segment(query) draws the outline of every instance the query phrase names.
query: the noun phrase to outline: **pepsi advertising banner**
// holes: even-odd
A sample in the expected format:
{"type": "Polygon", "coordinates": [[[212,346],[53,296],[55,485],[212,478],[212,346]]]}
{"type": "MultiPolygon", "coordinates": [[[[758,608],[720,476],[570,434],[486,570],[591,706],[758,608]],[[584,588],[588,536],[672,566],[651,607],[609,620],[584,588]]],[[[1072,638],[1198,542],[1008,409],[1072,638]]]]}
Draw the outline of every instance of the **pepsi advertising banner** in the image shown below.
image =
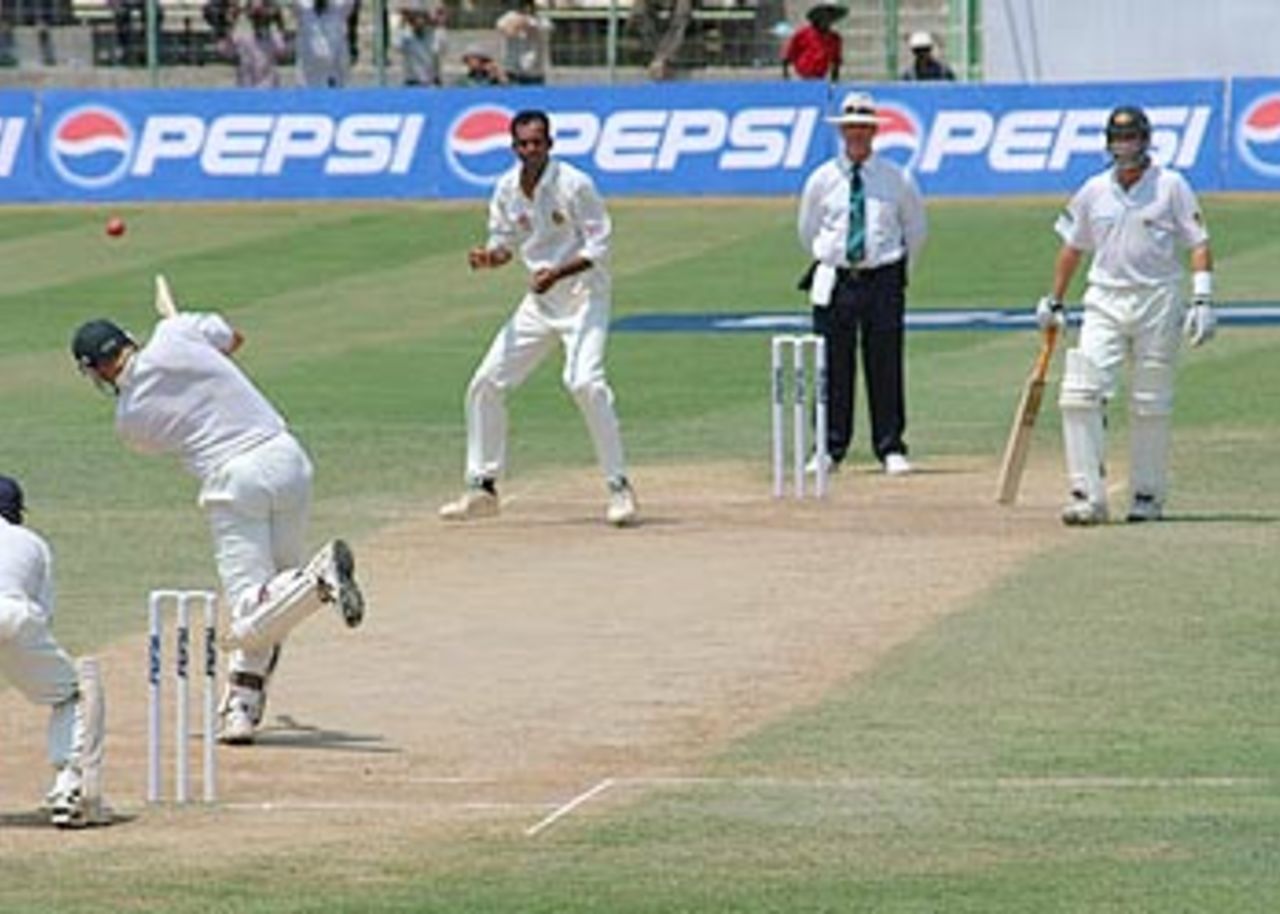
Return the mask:
{"type": "Polygon", "coordinates": [[[29,201],[38,199],[39,195],[34,166],[34,138],[36,131],[36,95],[30,92],[0,92],[0,201],[29,201]]]}
{"type": "MultiPolygon", "coordinates": [[[[543,108],[552,116],[556,154],[591,174],[606,195],[793,195],[816,166],[839,151],[839,134],[824,119],[837,109],[844,92],[813,81],[759,83],[425,90],[249,91],[140,90],[0,92],[0,200],[62,201],[389,198],[483,198],[514,160],[510,147],[509,120],[521,108],[543,108]]],[[[1143,105],[1151,118],[1153,157],[1186,173],[1197,190],[1280,189],[1280,80],[1216,81],[1047,85],[885,84],[872,87],[883,120],[876,139],[878,152],[909,168],[929,196],[1068,195],[1088,176],[1106,166],[1103,131],[1108,112],[1119,103],[1143,105]]]]}
{"type": "Polygon", "coordinates": [[[149,91],[45,92],[43,96],[40,167],[45,200],[158,200],[305,198],[363,198],[424,196],[429,158],[422,138],[428,114],[410,102],[425,102],[425,94],[352,90],[340,93],[284,90],[279,92],[153,90],[149,91]]]}
{"type": "Polygon", "coordinates": [[[1226,150],[1226,185],[1231,189],[1280,191],[1280,79],[1238,79],[1231,83],[1231,128],[1226,150]]]}

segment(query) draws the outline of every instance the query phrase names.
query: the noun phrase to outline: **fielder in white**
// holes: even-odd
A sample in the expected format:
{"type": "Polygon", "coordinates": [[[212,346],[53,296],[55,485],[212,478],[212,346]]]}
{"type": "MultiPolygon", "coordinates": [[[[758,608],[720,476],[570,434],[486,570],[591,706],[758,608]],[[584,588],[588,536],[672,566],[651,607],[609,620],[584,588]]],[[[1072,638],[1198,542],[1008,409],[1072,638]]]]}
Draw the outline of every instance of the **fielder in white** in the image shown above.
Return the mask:
{"type": "Polygon", "coordinates": [[[1196,347],[1213,337],[1216,321],[1212,305],[1212,258],[1206,227],[1195,195],[1183,176],[1150,160],[1151,127],[1143,110],[1125,105],[1111,112],[1106,127],[1106,145],[1114,166],[1088,180],[1071,200],[1055,227],[1063,242],[1056,259],[1051,294],[1039,301],[1035,312],[1040,329],[1064,325],[1063,297],[1085,251],[1093,252],[1078,347],[1067,352],[1059,399],[1071,496],[1061,515],[1068,525],[1094,525],[1107,521],[1104,409],[1116,391],[1119,373],[1126,360],[1131,361],[1129,522],[1160,520],[1167,493],[1167,466],[1176,359],[1182,334],[1196,347]],[[1191,306],[1183,298],[1180,253],[1188,249],[1192,276],[1191,306]]]}
{"type": "Polygon", "coordinates": [[[86,656],[75,663],[51,635],[54,605],[51,549],[42,537],[23,526],[24,502],[21,486],[10,477],[0,475],[0,671],[28,700],[52,708],[47,735],[47,756],[55,771],[54,782],[44,801],[53,825],[70,829],[111,822],[111,814],[103,802],[101,790],[104,743],[104,700],[97,660],[86,656]]]}
{"type": "Polygon", "coordinates": [[[465,492],[439,512],[448,521],[497,515],[499,508],[497,481],[505,469],[507,428],[506,393],[521,384],[559,341],[565,352],[562,380],[584,416],[610,494],[605,519],[617,527],[637,521],[636,500],[627,476],[613,393],[606,380],[604,361],[611,304],[611,280],[609,272],[610,217],[590,177],[575,168],[550,157],[553,141],[547,114],[531,109],[517,113],[511,124],[513,148],[520,163],[499,178],[489,206],[489,241],[467,254],[471,269],[497,268],[511,261],[517,248],[529,272],[529,289],[504,327],[499,331],[473,377],[466,394],[467,447],[465,492]]]}
{"type": "Polygon", "coordinates": [[[199,503],[210,521],[220,581],[233,621],[221,640],[231,651],[228,662],[228,684],[221,706],[221,743],[250,744],[263,717],[268,679],[274,670],[285,634],[327,602],[336,606],[349,628],[361,624],[365,602],[354,578],[354,557],[344,540],[332,540],[304,566],[304,539],[311,506],[313,467],[305,451],[288,430],[284,419],[230,358],[244,340],[219,314],[183,313],[159,320],[148,343],[142,347],[110,320],[94,320],[78,328],[71,346],[80,370],[116,397],[115,428],[126,445],[142,453],[174,453],[200,482],[199,503]]]}

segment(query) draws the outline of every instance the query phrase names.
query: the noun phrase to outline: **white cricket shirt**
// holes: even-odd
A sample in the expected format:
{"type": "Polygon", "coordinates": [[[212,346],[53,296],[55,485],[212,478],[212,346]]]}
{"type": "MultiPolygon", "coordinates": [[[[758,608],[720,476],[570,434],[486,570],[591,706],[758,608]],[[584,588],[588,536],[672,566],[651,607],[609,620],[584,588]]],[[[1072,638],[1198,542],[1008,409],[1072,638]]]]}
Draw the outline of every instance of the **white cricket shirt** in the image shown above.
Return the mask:
{"type": "Polygon", "coordinates": [[[1182,275],[1181,251],[1207,242],[1208,236],[1195,194],[1181,174],[1152,163],[1127,192],[1118,183],[1111,168],[1088,179],[1072,198],[1054,226],[1065,245],[1094,253],[1087,280],[1093,285],[1116,288],[1161,285],[1179,281],[1182,275]]]}
{"type": "Polygon", "coordinates": [[[873,153],[861,166],[865,203],[865,237],[863,262],[849,265],[846,253],[848,228],[851,161],[843,154],[819,166],[807,179],[801,195],[797,223],[800,243],[812,258],[831,267],[875,268],[895,262],[907,255],[915,256],[923,245],[927,231],[923,200],[913,179],[895,164],[873,153]]]}
{"type": "Polygon", "coordinates": [[[588,258],[594,266],[580,275],[600,291],[607,291],[609,280],[609,247],[611,235],[611,221],[603,201],[590,177],[571,165],[552,159],[548,163],[534,190],[533,198],[526,197],[520,187],[520,165],[515,166],[500,177],[491,198],[489,210],[489,250],[501,247],[518,252],[530,273],[544,268],[557,267],[578,256],[588,258]]]}
{"type": "Polygon", "coordinates": [[[54,596],[52,580],[52,558],[48,545],[39,535],[21,525],[15,525],[0,516],[0,597],[11,597],[36,603],[47,613],[52,613],[54,596]]]}
{"type": "Polygon", "coordinates": [[[224,352],[233,342],[235,332],[219,314],[184,313],[158,322],[148,343],[133,357],[117,381],[119,392],[116,411],[116,430],[129,447],[145,453],[176,453],[190,472],[201,479],[231,458],[259,446],[287,429],[283,418],[224,352]]]}

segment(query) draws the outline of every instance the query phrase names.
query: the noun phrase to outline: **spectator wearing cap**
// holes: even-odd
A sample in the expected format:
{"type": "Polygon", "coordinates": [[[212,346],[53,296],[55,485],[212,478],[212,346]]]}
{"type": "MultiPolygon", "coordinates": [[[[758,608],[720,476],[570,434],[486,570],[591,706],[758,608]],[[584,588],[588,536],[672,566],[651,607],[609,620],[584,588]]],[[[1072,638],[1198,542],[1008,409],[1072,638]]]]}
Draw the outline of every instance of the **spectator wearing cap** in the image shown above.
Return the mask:
{"type": "Polygon", "coordinates": [[[506,75],[496,62],[491,54],[481,46],[473,44],[466,47],[462,54],[464,72],[456,84],[464,87],[501,85],[507,82],[506,75]]]}
{"type": "MultiPolygon", "coordinates": [[[[826,340],[828,363],[828,452],[832,470],[847,456],[853,437],[853,414],[857,357],[861,354],[870,415],[872,450],[887,474],[898,476],[911,472],[904,435],[906,424],[903,353],[907,267],[923,246],[927,230],[923,200],[913,180],[903,168],[875,154],[872,145],[879,121],[872,95],[853,91],[844,98],[840,112],[826,120],[838,128],[843,147],[839,154],[810,173],[801,195],[797,223],[799,240],[813,261],[800,286],[809,293],[815,331],[826,340]]],[[[809,469],[817,470],[816,456],[809,469]]]]}
{"type": "Polygon", "coordinates": [[[496,22],[495,27],[502,40],[502,66],[510,82],[521,85],[539,85],[545,83],[550,55],[550,36],[553,29],[553,21],[538,12],[535,0],[517,0],[516,5],[504,13],[496,22]]]}
{"type": "Polygon", "coordinates": [[[907,81],[955,81],[955,75],[951,68],[935,56],[935,41],[928,31],[915,31],[908,37],[908,46],[913,56],[913,62],[901,73],[901,79],[907,81]]]}
{"type": "Polygon", "coordinates": [[[808,22],[793,33],[784,46],[782,61],[782,77],[789,80],[792,68],[800,79],[806,79],[838,81],[843,51],[842,37],[833,29],[833,25],[847,14],[847,9],[834,3],[824,2],[811,7],[806,14],[808,22]]]}
{"type": "Polygon", "coordinates": [[[447,43],[445,7],[441,6],[431,9],[425,0],[403,0],[399,7],[400,24],[396,38],[397,47],[401,55],[404,86],[439,86],[441,82],[441,63],[447,43]]]}

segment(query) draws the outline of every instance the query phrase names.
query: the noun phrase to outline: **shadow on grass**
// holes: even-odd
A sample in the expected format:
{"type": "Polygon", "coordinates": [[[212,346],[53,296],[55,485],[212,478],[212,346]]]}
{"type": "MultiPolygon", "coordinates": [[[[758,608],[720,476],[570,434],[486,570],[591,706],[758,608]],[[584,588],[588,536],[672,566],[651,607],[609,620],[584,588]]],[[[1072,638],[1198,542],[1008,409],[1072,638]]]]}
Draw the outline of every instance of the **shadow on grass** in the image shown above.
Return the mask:
{"type": "Polygon", "coordinates": [[[287,715],[276,716],[274,725],[259,730],[255,739],[255,745],[270,747],[318,749],[386,754],[399,754],[402,750],[397,747],[384,745],[384,736],[373,734],[357,734],[304,724],[287,715]]]}

